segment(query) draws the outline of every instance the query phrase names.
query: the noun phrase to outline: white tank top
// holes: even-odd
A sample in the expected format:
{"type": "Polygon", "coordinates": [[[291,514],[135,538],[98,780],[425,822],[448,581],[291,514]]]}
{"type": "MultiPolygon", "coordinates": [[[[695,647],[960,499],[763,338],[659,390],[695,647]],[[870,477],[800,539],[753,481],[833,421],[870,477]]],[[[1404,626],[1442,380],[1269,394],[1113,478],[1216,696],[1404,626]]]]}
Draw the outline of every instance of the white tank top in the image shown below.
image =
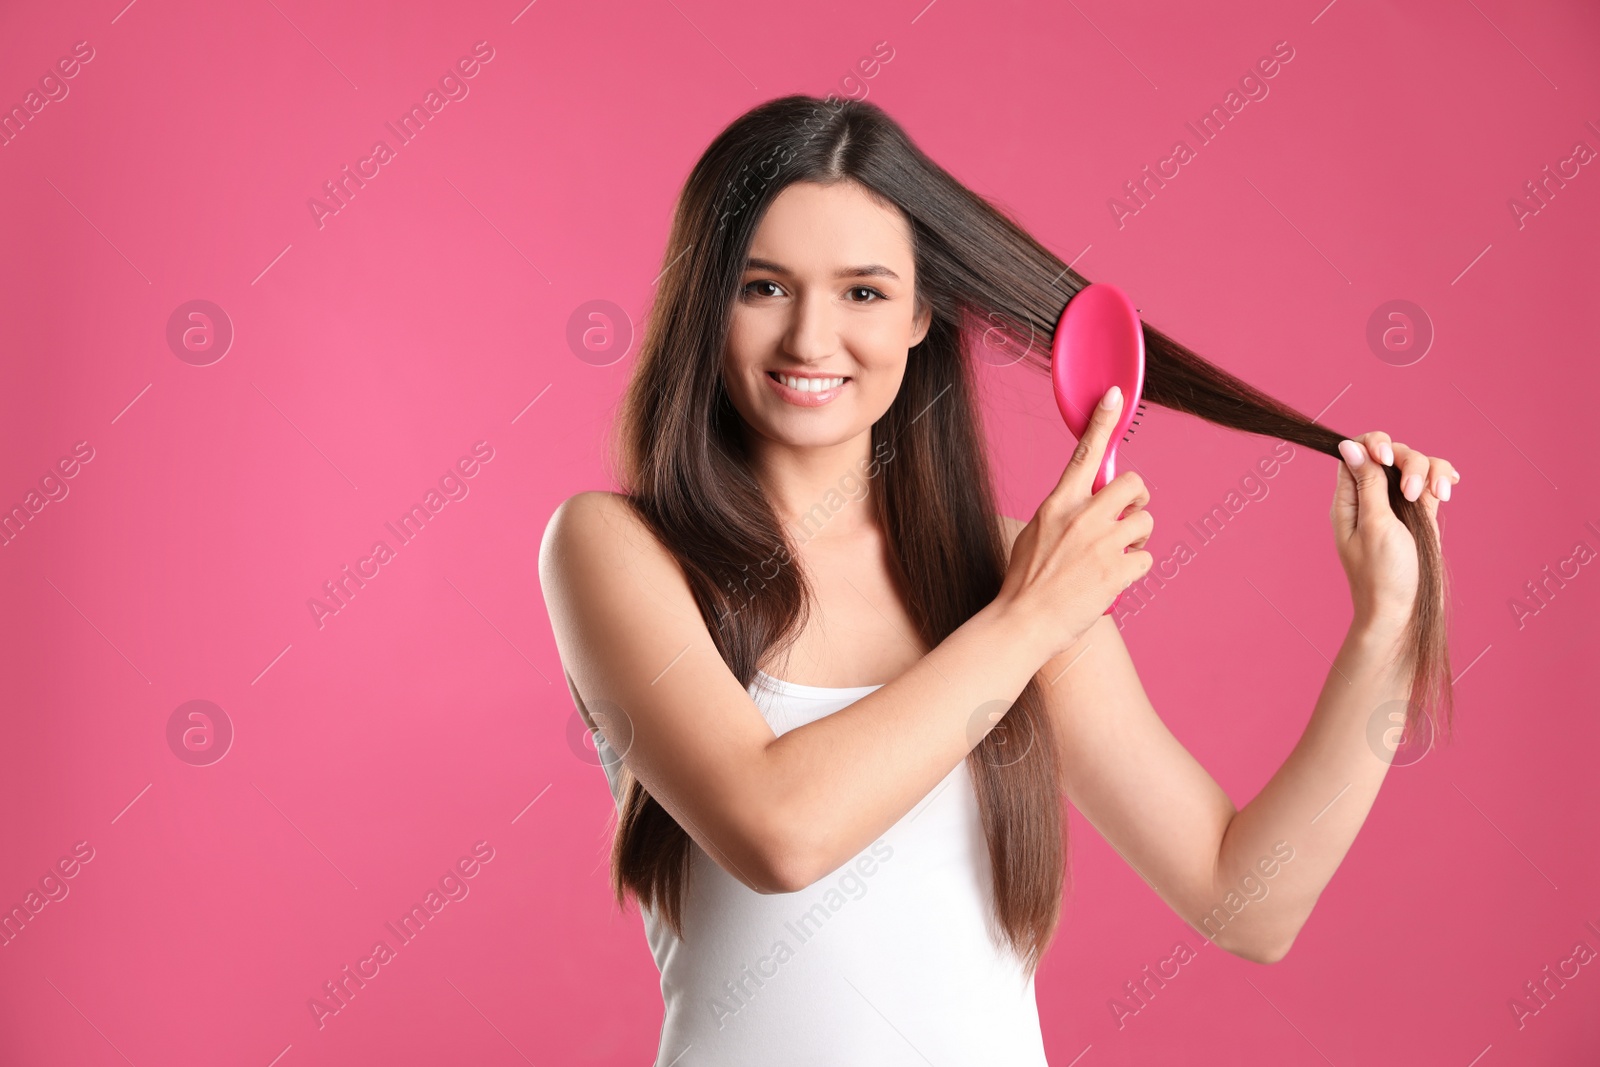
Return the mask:
{"type": "MultiPolygon", "coordinates": [[[[883,836],[849,862],[797,894],[758,894],[734,878],[691,841],[691,887],[684,900],[684,940],[650,909],[641,909],[647,940],[660,973],[664,1015],[655,1067],[890,1067],[894,1065],[983,1064],[989,1067],[1047,1067],[1033,983],[1005,942],[993,937],[991,866],[970,773],[964,761],[883,836]]],[[[760,672],[748,691],[777,736],[841,709],[880,687],[825,688],[789,683],[760,672]]],[[[615,800],[620,804],[620,766],[615,752],[597,735],[595,744],[615,800]]]]}

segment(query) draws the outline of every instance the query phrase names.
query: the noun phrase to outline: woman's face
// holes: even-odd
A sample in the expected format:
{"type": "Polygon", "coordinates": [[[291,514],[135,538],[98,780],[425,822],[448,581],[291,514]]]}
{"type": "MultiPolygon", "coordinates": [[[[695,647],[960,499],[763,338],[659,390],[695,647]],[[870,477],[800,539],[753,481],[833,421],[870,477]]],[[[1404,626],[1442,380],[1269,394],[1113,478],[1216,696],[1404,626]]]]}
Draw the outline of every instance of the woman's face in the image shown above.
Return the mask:
{"type": "Polygon", "coordinates": [[[735,296],[723,367],[729,398],[755,434],[790,445],[823,446],[846,442],[864,433],[888,410],[902,383],[909,349],[923,340],[932,311],[915,309],[914,259],[909,224],[896,208],[879,202],[854,181],[825,185],[799,181],[786,187],[773,201],[753,237],[746,268],[735,296]]]}

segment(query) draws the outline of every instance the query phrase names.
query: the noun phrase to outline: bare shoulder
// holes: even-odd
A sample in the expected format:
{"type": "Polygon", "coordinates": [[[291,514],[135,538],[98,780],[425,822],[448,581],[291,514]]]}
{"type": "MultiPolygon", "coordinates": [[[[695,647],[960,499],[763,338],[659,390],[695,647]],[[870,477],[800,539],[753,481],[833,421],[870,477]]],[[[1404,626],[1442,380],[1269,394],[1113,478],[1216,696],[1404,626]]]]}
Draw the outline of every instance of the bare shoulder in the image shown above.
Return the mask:
{"type": "Polygon", "coordinates": [[[666,556],[664,548],[624,495],[610,491],[592,490],[577,493],[563,501],[552,513],[544,531],[540,551],[541,579],[548,576],[548,568],[565,566],[575,556],[615,557],[622,553],[666,556]]]}
{"type": "MultiPolygon", "coordinates": [[[[667,635],[658,628],[667,618],[689,624],[692,630],[704,635],[704,625],[682,566],[623,494],[606,491],[584,491],[567,498],[553,511],[542,536],[538,561],[540,586],[551,615],[558,648],[580,660],[579,639],[621,638],[625,631],[648,625],[657,626],[659,638],[667,635]]],[[[575,677],[585,669],[580,665],[575,677]]]]}

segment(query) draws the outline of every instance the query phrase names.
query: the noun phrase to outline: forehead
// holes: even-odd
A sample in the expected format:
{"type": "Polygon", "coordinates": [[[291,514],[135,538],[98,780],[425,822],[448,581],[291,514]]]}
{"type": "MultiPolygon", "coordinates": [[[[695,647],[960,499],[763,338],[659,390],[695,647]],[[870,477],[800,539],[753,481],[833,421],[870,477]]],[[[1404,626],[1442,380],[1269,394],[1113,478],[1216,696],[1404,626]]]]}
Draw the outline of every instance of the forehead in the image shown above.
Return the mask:
{"type": "Polygon", "coordinates": [[[826,185],[797,181],[780,192],[769,207],[752,238],[749,256],[783,264],[787,269],[802,273],[827,273],[846,265],[876,262],[890,267],[904,278],[909,277],[914,257],[909,223],[900,211],[853,181],[826,185]]]}

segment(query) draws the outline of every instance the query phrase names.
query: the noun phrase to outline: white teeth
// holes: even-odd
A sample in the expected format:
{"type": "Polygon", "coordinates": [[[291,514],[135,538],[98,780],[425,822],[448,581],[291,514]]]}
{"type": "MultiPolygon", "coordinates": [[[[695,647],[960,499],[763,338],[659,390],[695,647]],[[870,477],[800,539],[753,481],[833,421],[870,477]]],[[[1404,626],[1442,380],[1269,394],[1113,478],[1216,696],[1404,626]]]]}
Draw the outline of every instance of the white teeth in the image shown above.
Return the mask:
{"type": "Polygon", "coordinates": [[[842,385],[846,378],[840,377],[822,379],[798,378],[779,374],[780,380],[789,387],[798,391],[815,392],[825,391],[842,385]]]}

